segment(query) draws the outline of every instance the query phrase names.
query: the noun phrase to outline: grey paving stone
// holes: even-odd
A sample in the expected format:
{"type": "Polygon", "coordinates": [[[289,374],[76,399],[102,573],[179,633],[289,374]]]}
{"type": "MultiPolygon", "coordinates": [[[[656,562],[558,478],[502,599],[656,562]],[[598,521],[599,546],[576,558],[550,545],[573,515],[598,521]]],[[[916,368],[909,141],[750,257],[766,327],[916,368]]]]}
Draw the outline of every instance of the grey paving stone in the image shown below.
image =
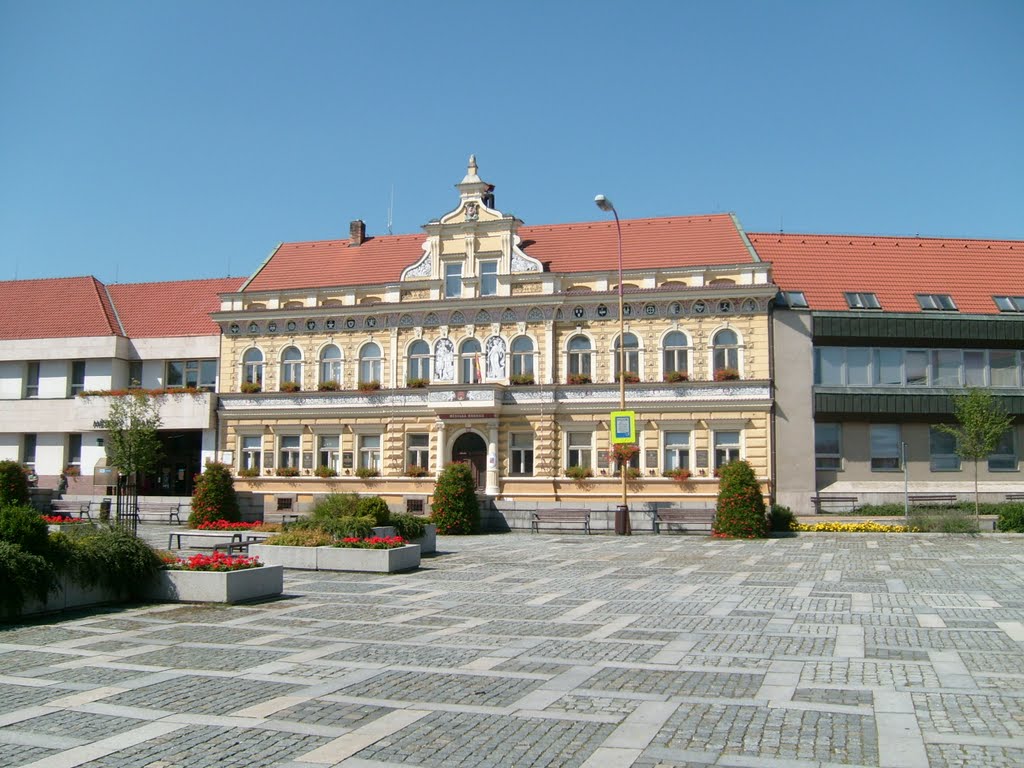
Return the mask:
{"type": "Polygon", "coordinates": [[[346,687],[340,693],[353,697],[461,704],[481,706],[501,706],[510,704],[539,686],[542,681],[521,678],[447,673],[425,673],[405,671],[386,671],[367,681],[346,687]]]}
{"type": "Polygon", "coordinates": [[[1024,764],[1024,746],[1020,747],[993,746],[965,744],[926,744],[926,751],[930,766],[973,768],[981,766],[988,768],[1018,768],[1024,764]]]}
{"type": "Polygon", "coordinates": [[[207,677],[195,675],[183,675],[174,679],[145,686],[105,698],[104,703],[120,706],[137,707],[178,712],[224,715],[273,698],[290,694],[302,687],[294,685],[253,680],[234,677],[207,677]]]}
{"type": "Polygon", "coordinates": [[[287,652],[241,647],[222,648],[200,647],[179,645],[132,656],[128,660],[131,664],[203,670],[238,671],[275,661],[287,655],[287,652]]]}
{"type": "Polygon", "coordinates": [[[68,710],[63,710],[20,721],[0,729],[0,734],[12,731],[18,731],[82,739],[93,741],[124,732],[137,726],[140,721],[127,718],[122,718],[86,712],[75,712],[68,710]]]}
{"type": "Polygon", "coordinates": [[[48,749],[40,747],[17,744],[3,744],[0,748],[0,768],[15,768],[50,756],[56,754],[57,750],[48,749]]]}
{"type": "Polygon", "coordinates": [[[759,674],[658,670],[609,667],[598,672],[584,684],[591,693],[598,691],[624,692],[678,696],[702,696],[732,698],[746,698],[754,695],[762,684],[764,676],[759,674]]]}
{"type": "Polygon", "coordinates": [[[69,694],[67,690],[53,687],[34,687],[4,684],[0,682],[0,714],[40,705],[69,694]]]}

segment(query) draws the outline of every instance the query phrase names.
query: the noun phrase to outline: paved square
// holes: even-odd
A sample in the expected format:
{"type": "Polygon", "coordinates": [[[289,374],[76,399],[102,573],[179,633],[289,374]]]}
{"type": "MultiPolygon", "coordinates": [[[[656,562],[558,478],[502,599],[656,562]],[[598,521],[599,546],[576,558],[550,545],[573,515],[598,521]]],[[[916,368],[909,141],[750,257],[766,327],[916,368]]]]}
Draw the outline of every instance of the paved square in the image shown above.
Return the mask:
{"type": "MultiPolygon", "coordinates": [[[[440,539],[438,557],[425,558],[419,572],[389,576],[288,571],[283,599],[239,606],[140,605],[81,612],[18,625],[0,625],[0,766],[146,768],[222,766],[320,768],[583,766],[587,768],[717,766],[822,768],[841,765],[904,768],[1024,765],[1024,536],[987,536],[803,534],[792,538],[739,542],[680,536],[507,535],[440,539]]],[[[155,527],[144,535],[166,543],[166,529],[155,527]]]]}

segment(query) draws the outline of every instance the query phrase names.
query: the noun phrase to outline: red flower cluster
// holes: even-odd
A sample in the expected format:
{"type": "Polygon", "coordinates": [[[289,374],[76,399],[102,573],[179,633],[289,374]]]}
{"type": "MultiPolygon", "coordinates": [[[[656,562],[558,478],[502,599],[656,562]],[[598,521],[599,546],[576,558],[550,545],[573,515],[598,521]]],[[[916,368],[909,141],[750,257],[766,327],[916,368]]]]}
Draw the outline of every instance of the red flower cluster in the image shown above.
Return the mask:
{"type": "Polygon", "coordinates": [[[43,515],[42,518],[47,524],[58,524],[81,523],[86,522],[86,520],[75,518],[59,516],[60,515],[43,515]]]}
{"type": "Polygon", "coordinates": [[[211,555],[197,554],[187,558],[165,558],[165,567],[170,570],[205,571],[216,571],[221,572],[247,569],[263,566],[257,557],[241,556],[230,556],[215,550],[211,555]]]}
{"type": "Polygon", "coordinates": [[[375,536],[370,538],[348,537],[343,539],[337,546],[351,548],[384,549],[389,549],[403,546],[407,543],[401,536],[387,537],[375,536]]]}
{"type": "Polygon", "coordinates": [[[201,522],[197,527],[197,530],[250,530],[262,524],[258,522],[235,522],[224,520],[213,520],[201,522]]]}

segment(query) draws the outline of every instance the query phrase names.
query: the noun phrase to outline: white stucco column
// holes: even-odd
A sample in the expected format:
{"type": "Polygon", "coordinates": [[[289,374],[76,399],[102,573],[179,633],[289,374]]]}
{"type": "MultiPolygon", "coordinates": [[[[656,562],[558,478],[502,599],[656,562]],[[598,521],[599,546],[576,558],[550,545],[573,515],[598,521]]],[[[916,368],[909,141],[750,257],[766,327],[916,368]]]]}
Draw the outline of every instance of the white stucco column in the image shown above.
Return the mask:
{"type": "Polygon", "coordinates": [[[556,356],[560,353],[554,347],[554,322],[547,322],[545,325],[545,341],[546,353],[544,357],[543,364],[544,377],[542,383],[550,385],[554,382],[553,373],[556,356]]]}
{"type": "Polygon", "coordinates": [[[390,334],[390,342],[389,381],[388,386],[393,389],[397,386],[397,380],[399,364],[398,349],[398,328],[392,328],[390,334]]]}
{"type": "Polygon", "coordinates": [[[496,496],[499,492],[498,447],[498,426],[496,422],[492,422],[489,426],[488,436],[486,481],[485,488],[485,493],[492,496],[496,496]]]}
{"type": "Polygon", "coordinates": [[[445,463],[446,441],[446,432],[444,420],[435,421],[437,441],[437,447],[435,461],[435,477],[440,476],[445,463]]]}

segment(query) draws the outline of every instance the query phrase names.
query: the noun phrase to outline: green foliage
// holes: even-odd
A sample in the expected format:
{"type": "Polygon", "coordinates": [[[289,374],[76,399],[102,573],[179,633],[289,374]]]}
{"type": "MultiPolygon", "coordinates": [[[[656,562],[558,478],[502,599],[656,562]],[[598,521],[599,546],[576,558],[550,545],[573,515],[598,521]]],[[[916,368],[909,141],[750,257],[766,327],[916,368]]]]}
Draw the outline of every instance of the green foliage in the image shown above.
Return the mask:
{"type": "Polygon", "coordinates": [[[161,422],[157,401],[142,391],[121,397],[112,398],[106,420],[107,437],[106,452],[111,464],[126,475],[153,471],[157,467],[162,451],[157,432],[161,422]]]}
{"type": "Polygon", "coordinates": [[[578,482],[588,479],[593,477],[593,471],[590,467],[576,466],[571,466],[566,468],[565,472],[566,476],[578,482]]]}
{"type": "Polygon", "coordinates": [[[3,587],[0,591],[0,616],[11,617],[19,615],[27,599],[33,598],[44,602],[48,594],[55,586],[55,570],[42,556],[27,552],[19,546],[8,541],[0,540],[0,583],[3,587]]]}
{"type": "Polygon", "coordinates": [[[190,527],[196,527],[202,523],[217,520],[240,521],[240,513],[236,494],[233,487],[233,480],[230,466],[215,462],[207,462],[204,472],[197,478],[191,504],[191,511],[188,522],[190,527]]]}
{"type": "Polygon", "coordinates": [[[1000,506],[997,528],[999,531],[1024,533],[1024,503],[1007,503],[1000,506]]]}
{"type": "Polygon", "coordinates": [[[336,538],[329,533],[316,528],[289,528],[289,530],[277,535],[268,537],[264,543],[268,545],[283,546],[300,546],[304,547],[329,546],[335,544],[336,538]]]}
{"type": "Polygon", "coordinates": [[[857,507],[854,513],[859,516],[869,516],[873,517],[880,516],[902,516],[906,513],[903,504],[895,503],[887,503],[883,504],[865,504],[857,507]]]}
{"type": "Polygon", "coordinates": [[[377,477],[380,473],[377,469],[369,467],[360,467],[355,470],[356,476],[362,479],[368,479],[377,477]]]}
{"type": "Polygon", "coordinates": [[[73,545],[71,562],[67,566],[68,575],[77,582],[91,586],[95,585],[137,597],[142,587],[153,578],[162,565],[159,555],[144,541],[127,532],[117,528],[94,528],[90,534],[70,538],[73,545]]]}
{"type": "Polygon", "coordinates": [[[389,524],[395,527],[397,534],[407,541],[417,539],[423,536],[425,528],[425,523],[423,519],[414,515],[406,513],[396,513],[391,515],[389,524]]]}
{"type": "Polygon", "coordinates": [[[27,553],[45,557],[49,546],[48,529],[47,525],[37,511],[26,505],[19,506],[7,506],[0,508],[0,541],[5,541],[20,548],[27,553]]]}
{"type": "Polygon", "coordinates": [[[384,526],[389,524],[390,510],[387,503],[380,496],[372,496],[360,498],[357,505],[357,514],[360,516],[369,516],[373,517],[377,526],[384,526]]]}
{"type": "Polygon", "coordinates": [[[973,515],[961,509],[951,506],[943,508],[932,507],[928,508],[913,507],[909,519],[909,526],[916,531],[925,532],[950,533],[978,533],[978,526],[973,515]]]}
{"type": "Polygon", "coordinates": [[[720,471],[719,491],[713,533],[720,536],[746,538],[765,538],[768,533],[768,522],[764,503],[759,484],[751,466],[746,461],[740,460],[725,465],[720,471]]]}
{"type": "Polygon", "coordinates": [[[783,505],[776,504],[771,507],[769,515],[769,526],[771,531],[776,532],[787,532],[795,530],[796,518],[794,514],[790,508],[783,505]]]}
{"type": "Polygon", "coordinates": [[[9,505],[25,505],[29,503],[29,489],[27,476],[22,466],[15,461],[5,460],[0,462],[0,506],[9,505]]]}
{"type": "Polygon", "coordinates": [[[445,467],[435,484],[432,519],[439,533],[449,535],[461,535],[477,533],[480,523],[479,503],[476,494],[476,486],[470,467],[463,463],[453,463],[445,467]]]}
{"type": "Polygon", "coordinates": [[[336,518],[346,516],[354,516],[357,512],[360,497],[353,493],[331,493],[319,498],[312,509],[310,517],[314,519],[325,518],[336,518]]]}

